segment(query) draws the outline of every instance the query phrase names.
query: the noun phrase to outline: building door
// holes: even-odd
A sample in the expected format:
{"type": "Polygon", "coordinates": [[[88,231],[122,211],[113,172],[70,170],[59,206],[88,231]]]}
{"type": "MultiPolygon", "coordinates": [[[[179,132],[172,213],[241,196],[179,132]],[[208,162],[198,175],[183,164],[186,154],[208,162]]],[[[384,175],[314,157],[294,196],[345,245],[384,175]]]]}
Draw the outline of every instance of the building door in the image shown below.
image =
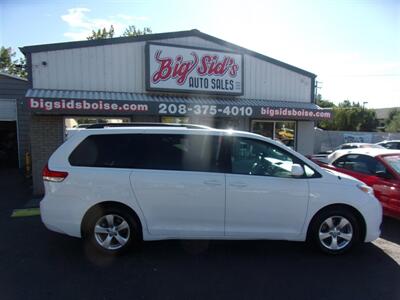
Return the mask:
{"type": "Polygon", "coordinates": [[[18,156],[17,129],[15,121],[0,121],[0,168],[18,168],[18,156]]]}
{"type": "Polygon", "coordinates": [[[274,122],[264,121],[259,121],[253,120],[252,123],[252,132],[262,135],[269,138],[274,139],[274,122]]]}
{"type": "Polygon", "coordinates": [[[0,99],[0,168],[18,168],[18,151],[17,128],[16,120],[17,116],[16,109],[16,104],[15,100],[11,99],[0,99]]]}

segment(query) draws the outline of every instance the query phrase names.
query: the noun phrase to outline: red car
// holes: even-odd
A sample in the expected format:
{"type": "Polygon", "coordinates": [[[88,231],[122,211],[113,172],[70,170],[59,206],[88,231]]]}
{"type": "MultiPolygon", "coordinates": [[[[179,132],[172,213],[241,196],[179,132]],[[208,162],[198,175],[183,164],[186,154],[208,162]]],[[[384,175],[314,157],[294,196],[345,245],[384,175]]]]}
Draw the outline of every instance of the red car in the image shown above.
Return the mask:
{"type": "Polygon", "coordinates": [[[327,157],[328,165],[319,161],[314,162],[325,168],[330,169],[347,174],[358,179],[373,188],[375,196],[381,203],[383,207],[383,211],[384,215],[395,217],[400,219],[400,151],[396,150],[365,148],[366,149],[358,148],[360,149],[340,150],[336,151],[327,157]]]}

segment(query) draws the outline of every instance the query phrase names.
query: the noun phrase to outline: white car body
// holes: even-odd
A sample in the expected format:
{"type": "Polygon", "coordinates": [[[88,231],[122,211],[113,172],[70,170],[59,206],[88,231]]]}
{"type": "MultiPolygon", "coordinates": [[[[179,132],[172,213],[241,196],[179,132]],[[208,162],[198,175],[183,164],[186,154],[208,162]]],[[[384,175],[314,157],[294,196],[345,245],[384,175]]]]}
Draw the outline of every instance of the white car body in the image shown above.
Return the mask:
{"type": "Polygon", "coordinates": [[[356,149],[352,149],[338,150],[328,156],[326,162],[327,164],[331,164],[339,158],[345,155],[350,154],[362,154],[367,155],[373,157],[380,155],[391,154],[396,153],[400,153],[400,150],[395,150],[383,148],[354,148],[356,149]]]}
{"type": "Polygon", "coordinates": [[[49,169],[69,172],[63,183],[45,181],[45,196],[40,205],[42,221],[48,229],[76,237],[82,237],[81,224],[86,212],[92,207],[102,202],[111,201],[121,203],[132,209],[140,220],[144,240],[180,239],[273,239],[299,241],[305,241],[310,222],[317,212],[330,205],[337,204],[349,206],[358,211],[365,223],[365,234],[363,241],[368,242],[379,238],[382,215],[381,205],[373,195],[362,191],[356,186],[362,183],[348,176],[325,170],[295,151],[272,140],[252,133],[228,130],[149,127],[128,128],[87,129],[79,130],[54,152],[48,163],[49,169]],[[321,177],[299,179],[222,173],[135,169],[81,167],[71,166],[68,160],[68,156],[80,142],[90,135],[116,134],[120,133],[206,135],[220,135],[244,137],[272,144],[298,158],[319,173],[321,177]]]}

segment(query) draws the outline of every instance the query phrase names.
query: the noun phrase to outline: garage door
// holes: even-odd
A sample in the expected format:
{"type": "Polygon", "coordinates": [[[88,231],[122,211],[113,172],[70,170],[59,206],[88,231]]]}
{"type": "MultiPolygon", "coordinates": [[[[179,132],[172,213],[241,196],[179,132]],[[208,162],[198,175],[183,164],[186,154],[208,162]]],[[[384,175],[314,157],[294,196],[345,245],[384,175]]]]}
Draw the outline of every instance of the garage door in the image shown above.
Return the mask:
{"type": "Polygon", "coordinates": [[[15,121],[17,117],[16,102],[16,100],[14,99],[0,99],[0,121],[15,121]]]}

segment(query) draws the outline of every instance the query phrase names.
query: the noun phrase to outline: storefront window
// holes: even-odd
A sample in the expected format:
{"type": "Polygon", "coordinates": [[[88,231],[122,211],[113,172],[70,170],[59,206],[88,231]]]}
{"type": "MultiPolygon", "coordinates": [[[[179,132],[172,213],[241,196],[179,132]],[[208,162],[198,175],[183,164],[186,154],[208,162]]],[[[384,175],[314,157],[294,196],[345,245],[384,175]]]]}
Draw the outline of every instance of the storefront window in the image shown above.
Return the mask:
{"type": "Polygon", "coordinates": [[[162,116],[161,119],[161,123],[171,123],[184,124],[188,124],[189,122],[189,118],[187,117],[182,117],[166,116],[162,116]]]}
{"type": "Polygon", "coordinates": [[[270,138],[281,142],[287,146],[292,147],[290,148],[295,149],[296,139],[296,121],[276,121],[278,122],[271,121],[257,120],[253,120],[251,124],[251,131],[253,132],[270,138]]]}
{"type": "Polygon", "coordinates": [[[93,124],[108,123],[126,123],[131,121],[130,118],[113,118],[97,117],[87,116],[89,117],[82,116],[79,117],[68,117],[64,118],[64,125],[65,139],[66,139],[72,135],[76,129],[81,128],[85,128],[93,124]]]}
{"type": "Polygon", "coordinates": [[[291,147],[293,150],[295,147],[295,138],[296,122],[291,121],[288,121],[284,122],[275,122],[275,134],[274,139],[280,141],[287,146],[291,147]]]}

